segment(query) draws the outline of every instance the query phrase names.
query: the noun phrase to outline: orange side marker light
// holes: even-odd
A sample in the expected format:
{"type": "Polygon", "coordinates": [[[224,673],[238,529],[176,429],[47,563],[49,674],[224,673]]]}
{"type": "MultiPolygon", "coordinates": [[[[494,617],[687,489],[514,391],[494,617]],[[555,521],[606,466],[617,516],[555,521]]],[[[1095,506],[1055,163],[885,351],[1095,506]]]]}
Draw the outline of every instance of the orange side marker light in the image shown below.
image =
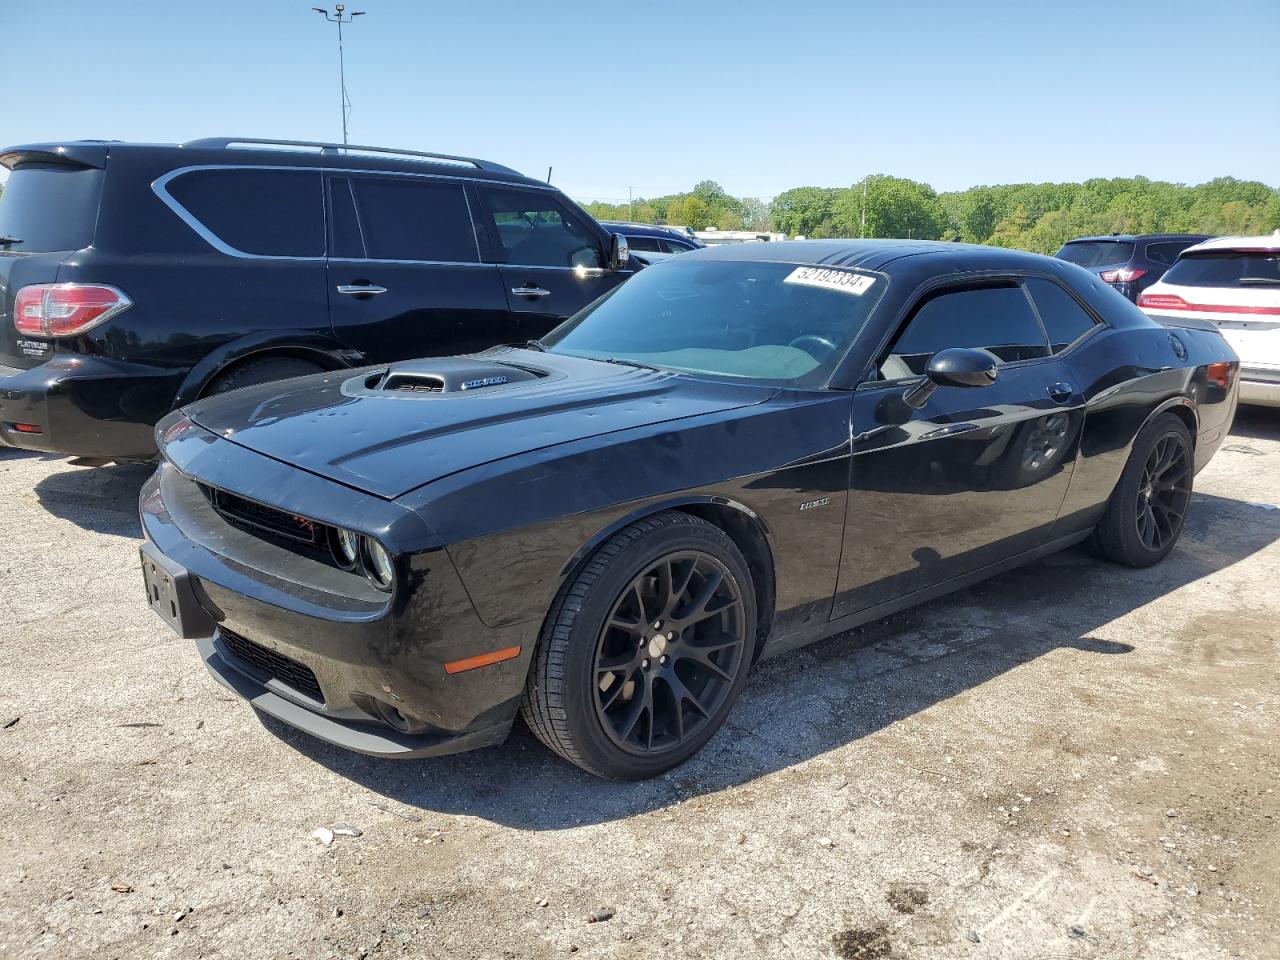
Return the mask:
{"type": "Polygon", "coordinates": [[[522,648],[518,645],[483,654],[445,663],[444,668],[447,674],[454,674],[475,669],[512,659],[520,655],[522,648]]]}

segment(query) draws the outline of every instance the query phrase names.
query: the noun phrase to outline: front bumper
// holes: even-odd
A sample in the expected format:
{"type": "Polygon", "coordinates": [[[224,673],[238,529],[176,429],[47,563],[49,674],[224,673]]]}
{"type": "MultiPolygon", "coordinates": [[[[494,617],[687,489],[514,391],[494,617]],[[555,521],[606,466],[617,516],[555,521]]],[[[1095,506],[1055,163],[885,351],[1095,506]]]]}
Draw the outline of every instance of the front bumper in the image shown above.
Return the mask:
{"type": "Polygon", "coordinates": [[[148,460],[155,456],[153,424],[171,408],[183,372],[81,355],[55,354],[49,361],[28,369],[0,366],[0,442],[20,449],[98,458],[148,460]],[[27,431],[18,430],[17,423],[29,426],[27,431]]]}
{"type": "Polygon", "coordinates": [[[406,759],[446,755],[498,744],[505,740],[510,728],[510,722],[498,724],[461,734],[449,735],[408,734],[360,721],[326,715],[299,703],[286,691],[271,688],[280,682],[262,674],[227,652],[216,635],[195,640],[197,650],[207,669],[219,683],[251,704],[256,710],[322,741],[352,751],[377,757],[406,759]]]}
{"type": "Polygon", "coordinates": [[[166,449],[202,480],[251,497],[331,524],[340,518],[382,538],[393,552],[404,553],[400,582],[393,596],[374,591],[362,577],[339,570],[227,523],[175,464],[166,461],[140,492],[140,513],[145,536],[144,555],[188,587],[201,612],[185,619],[197,625],[187,631],[214,677],[263,712],[329,743],[385,758],[434,756],[497,743],[506,737],[517,711],[539,625],[490,628],[481,623],[444,549],[407,548],[399,541],[404,523],[421,526],[420,518],[395,503],[361,494],[195,429],[166,449]],[[478,669],[449,673],[444,665],[509,647],[520,647],[519,656],[478,669]],[[386,722],[391,707],[405,723],[386,722]]]}

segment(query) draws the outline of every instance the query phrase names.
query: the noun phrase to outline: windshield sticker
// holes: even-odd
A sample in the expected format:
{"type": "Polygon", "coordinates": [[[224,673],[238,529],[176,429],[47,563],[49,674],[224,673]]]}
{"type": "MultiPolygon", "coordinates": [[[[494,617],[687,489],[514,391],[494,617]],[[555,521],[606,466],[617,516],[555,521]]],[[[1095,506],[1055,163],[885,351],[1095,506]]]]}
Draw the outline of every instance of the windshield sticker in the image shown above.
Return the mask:
{"type": "Polygon", "coordinates": [[[823,288],[860,296],[873,286],[876,278],[863,274],[836,269],[813,267],[799,267],[785,278],[784,282],[789,283],[823,288]]]}

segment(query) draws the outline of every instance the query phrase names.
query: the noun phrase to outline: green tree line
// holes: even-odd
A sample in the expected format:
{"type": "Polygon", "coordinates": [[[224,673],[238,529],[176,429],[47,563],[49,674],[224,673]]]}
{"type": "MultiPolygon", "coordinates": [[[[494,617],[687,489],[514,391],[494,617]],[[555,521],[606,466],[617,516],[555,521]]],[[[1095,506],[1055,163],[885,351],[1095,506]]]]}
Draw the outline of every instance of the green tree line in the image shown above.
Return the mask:
{"type": "Polygon", "coordinates": [[[771,230],[814,238],[843,237],[908,237],[976,242],[1052,254],[1067,240],[1077,236],[1116,233],[1186,232],[1212,234],[1262,234],[1280,228],[1280,191],[1259,182],[1224,177],[1194,186],[1135,178],[1090,179],[1081,183],[1051,183],[984,186],[938,194],[928,184],[888,175],[874,175],[848,187],[799,187],[784,191],[767,204],[756,198],[734,198],[714,181],[702,181],[689,193],[619,204],[590,203],[585,208],[599,219],[628,219],[684,225],[694,228],[771,230]]]}

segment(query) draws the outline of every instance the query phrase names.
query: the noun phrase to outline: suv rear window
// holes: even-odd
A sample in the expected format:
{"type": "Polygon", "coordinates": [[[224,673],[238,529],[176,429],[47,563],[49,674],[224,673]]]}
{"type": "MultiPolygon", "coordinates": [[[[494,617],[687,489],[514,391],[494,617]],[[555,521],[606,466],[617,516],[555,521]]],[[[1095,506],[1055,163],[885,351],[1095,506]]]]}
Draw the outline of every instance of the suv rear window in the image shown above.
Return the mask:
{"type": "Polygon", "coordinates": [[[1280,284],[1280,252],[1254,253],[1238,253],[1230,251],[1221,251],[1208,254],[1194,254],[1182,257],[1163,275],[1162,282],[1178,285],[1216,287],[1248,287],[1252,286],[1269,287],[1280,284]]]}
{"type": "Polygon", "coordinates": [[[1057,258],[1065,260],[1087,268],[1091,268],[1127,262],[1133,254],[1134,244],[1128,241],[1105,241],[1072,241],[1063,246],[1056,254],[1057,258]]]}
{"type": "Polygon", "coordinates": [[[321,174],[305,171],[226,168],[198,170],[179,176],[167,185],[169,195],[222,243],[238,252],[260,256],[323,257],[325,253],[324,209],[321,174]]]}
{"type": "Polygon", "coordinates": [[[13,238],[22,242],[0,246],[0,250],[28,253],[42,253],[79,250],[92,245],[102,185],[103,170],[58,164],[20,164],[11,174],[0,197],[0,236],[13,238]]]}

